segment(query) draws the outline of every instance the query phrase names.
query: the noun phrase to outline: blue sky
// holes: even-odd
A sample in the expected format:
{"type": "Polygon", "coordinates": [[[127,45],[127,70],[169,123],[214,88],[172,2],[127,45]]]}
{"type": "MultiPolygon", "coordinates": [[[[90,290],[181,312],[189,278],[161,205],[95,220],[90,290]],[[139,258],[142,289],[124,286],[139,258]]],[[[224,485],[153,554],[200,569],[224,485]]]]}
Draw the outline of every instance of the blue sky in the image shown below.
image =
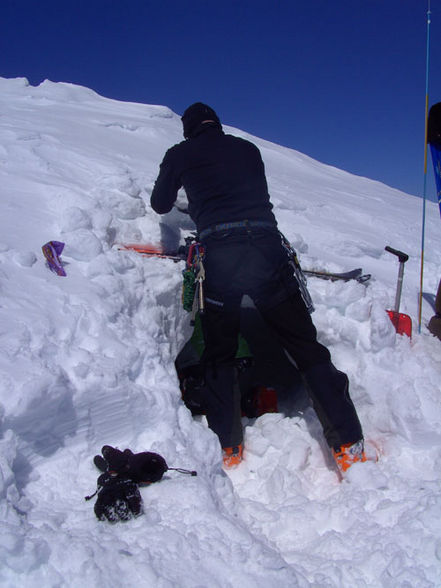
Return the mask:
{"type": "MultiPolygon", "coordinates": [[[[75,83],[89,87],[104,96],[127,101],[166,105],[179,114],[193,101],[203,101],[214,107],[223,122],[269,140],[298,150],[322,162],[374,179],[413,194],[421,195],[423,186],[427,0],[217,0],[2,0],[0,23],[0,75],[4,77],[26,77],[35,86],[45,79],[75,83]]],[[[441,101],[441,0],[432,0],[429,104],[441,101]]],[[[435,199],[433,172],[429,159],[428,177],[428,197],[435,199]]]]}

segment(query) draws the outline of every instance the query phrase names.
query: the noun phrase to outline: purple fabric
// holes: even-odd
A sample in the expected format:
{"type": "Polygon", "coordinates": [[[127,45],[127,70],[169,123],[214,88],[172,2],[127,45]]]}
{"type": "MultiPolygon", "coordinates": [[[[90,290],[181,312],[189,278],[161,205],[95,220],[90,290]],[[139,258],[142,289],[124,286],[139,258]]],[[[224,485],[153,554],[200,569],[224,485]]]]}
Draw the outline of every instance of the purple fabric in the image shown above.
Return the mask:
{"type": "Polygon", "coordinates": [[[49,268],[55,273],[60,276],[66,276],[66,273],[63,267],[60,257],[65,245],[63,242],[51,241],[42,246],[42,250],[45,257],[47,261],[49,268]]]}
{"type": "Polygon", "coordinates": [[[50,243],[54,249],[58,257],[59,256],[60,256],[64,248],[65,244],[66,243],[55,241],[50,241],[50,243]]]}

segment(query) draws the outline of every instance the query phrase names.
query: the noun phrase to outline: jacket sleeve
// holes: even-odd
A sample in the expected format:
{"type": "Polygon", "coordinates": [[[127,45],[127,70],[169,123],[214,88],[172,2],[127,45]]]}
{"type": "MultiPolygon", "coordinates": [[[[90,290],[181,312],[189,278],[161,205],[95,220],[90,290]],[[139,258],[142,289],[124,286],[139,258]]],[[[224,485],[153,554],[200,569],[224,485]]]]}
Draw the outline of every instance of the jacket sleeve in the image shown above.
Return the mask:
{"type": "Polygon", "coordinates": [[[177,174],[176,169],[172,162],[173,158],[170,149],[166,154],[160,166],[160,170],[151,195],[150,204],[154,211],[160,214],[164,214],[170,212],[177,197],[177,193],[182,184],[177,174]]]}

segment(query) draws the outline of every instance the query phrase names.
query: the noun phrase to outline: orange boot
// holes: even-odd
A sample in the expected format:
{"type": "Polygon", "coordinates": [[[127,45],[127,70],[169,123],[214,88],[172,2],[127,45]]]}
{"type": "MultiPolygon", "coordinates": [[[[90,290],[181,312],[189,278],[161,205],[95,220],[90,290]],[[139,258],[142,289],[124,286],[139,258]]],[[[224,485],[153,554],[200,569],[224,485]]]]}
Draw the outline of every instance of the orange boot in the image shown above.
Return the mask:
{"type": "Polygon", "coordinates": [[[343,474],[355,463],[368,461],[364,449],[364,443],[362,439],[354,443],[347,443],[336,449],[332,449],[332,453],[340,472],[343,474]]]}
{"type": "Polygon", "coordinates": [[[228,447],[222,448],[223,460],[224,467],[227,469],[237,466],[242,462],[243,456],[243,445],[242,444],[232,447],[228,447]]]}

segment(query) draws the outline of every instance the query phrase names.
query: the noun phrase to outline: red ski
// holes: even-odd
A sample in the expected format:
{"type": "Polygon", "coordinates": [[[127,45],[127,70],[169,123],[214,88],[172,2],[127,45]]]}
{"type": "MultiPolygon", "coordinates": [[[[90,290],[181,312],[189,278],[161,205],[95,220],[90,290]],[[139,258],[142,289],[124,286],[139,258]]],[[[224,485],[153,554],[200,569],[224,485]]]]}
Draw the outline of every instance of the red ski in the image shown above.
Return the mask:
{"type": "MultiPolygon", "coordinates": [[[[134,251],[146,257],[156,257],[169,259],[176,261],[187,260],[189,249],[192,241],[180,247],[176,252],[165,251],[162,247],[150,244],[134,243],[120,243],[116,245],[119,250],[134,251]]],[[[337,273],[315,270],[302,270],[305,275],[316,277],[333,281],[340,280],[345,281],[354,280],[363,283],[371,279],[371,274],[362,274],[362,268],[358,268],[347,272],[337,273]]]]}
{"type": "Polygon", "coordinates": [[[161,247],[149,244],[133,243],[121,244],[117,244],[118,250],[133,251],[147,257],[156,257],[170,259],[174,261],[180,261],[186,259],[186,254],[178,252],[165,252],[161,247]]]}

